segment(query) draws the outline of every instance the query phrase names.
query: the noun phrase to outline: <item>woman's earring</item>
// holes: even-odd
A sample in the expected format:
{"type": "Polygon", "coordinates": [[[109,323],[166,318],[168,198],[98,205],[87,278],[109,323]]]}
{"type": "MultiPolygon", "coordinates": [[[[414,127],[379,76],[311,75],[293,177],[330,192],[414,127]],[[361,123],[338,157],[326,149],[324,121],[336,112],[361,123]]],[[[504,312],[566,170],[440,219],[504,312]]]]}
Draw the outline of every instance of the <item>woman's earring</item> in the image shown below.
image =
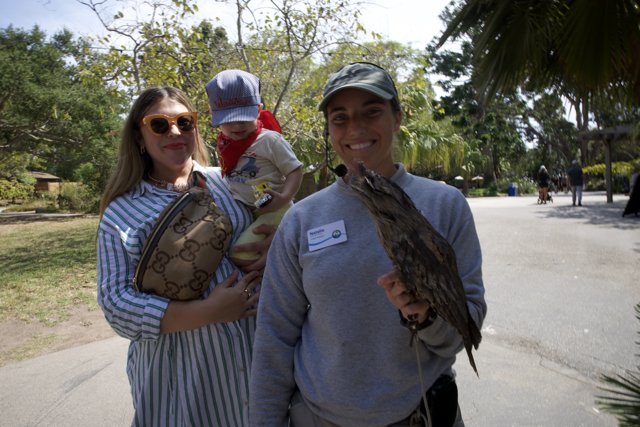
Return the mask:
{"type": "Polygon", "coordinates": [[[140,148],[140,154],[143,155],[146,153],[146,149],[144,145],[141,145],[140,148]]]}

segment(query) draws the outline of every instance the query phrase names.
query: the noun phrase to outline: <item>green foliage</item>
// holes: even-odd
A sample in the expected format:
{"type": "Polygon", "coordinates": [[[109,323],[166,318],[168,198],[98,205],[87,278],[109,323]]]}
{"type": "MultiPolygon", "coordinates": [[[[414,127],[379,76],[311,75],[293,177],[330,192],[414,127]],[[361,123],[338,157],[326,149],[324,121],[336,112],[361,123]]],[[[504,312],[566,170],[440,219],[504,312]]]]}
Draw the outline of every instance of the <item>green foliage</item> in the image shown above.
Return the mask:
{"type": "Polygon", "coordinates": [[[520,178],[514,177],[510,178],[504,178],[499,180],[494,183],[500,193],[508,193],[509,186],[514,183],[517,187],[517,191],[518,195],[537,194],[538,192],[537,184],[529,178],[520,178]]]}
{"type": "Polygon", "coordinates": [[[6,201],[10,201],[13,203],[19,200],[24,200],[28,199],[32,197],[34,193],[34,189],[33,185],[21,183],[16,181],[9,181],[0,179],[0,200],[6,201]]]}
{"type": "Polygon", "coordinates": [[[72,179],[77,165],[90,161],[104,170],[113,162],[116,143],[116,130],[121,126],[122,98],[105,83],[96,79],[83,81],[80,77],[78,65],[86,60],[87,44],[82,40],[77,40],[67,31],[56,34],[49,40],[37,27],[29,32],[10,28],[0,30],[0,71],[3,77],[0,84],[0,176],[13,179],[25,174],[27,170],[43,170],[65,179],[72,179]]]}
{"type": "Polygon", "coordinates": [[[381,57],[389,57],[389,49],[382,49],[383,43],[350,44],[363,29],[358,23],[359,11],[358,2],[335,0],[298,0],[294,1],[271,2],[268,7],[251,10],[255,25],[249,25],[244,29],[251,31],[251,36],[242,39],[248,42],[243,52],[246,69],[259,76],[262,84],[262,94],[266,107],[275,113],[282,124],[284,135],[292,145],[297,155],[310,171],[320,171],[319,187],[326,185],[328,177],[326,173],[323,135],[324,119],[317,109],[328,74],[355,60],[364,60],[381,63],[381,57]]]}
{"type": "Polygon", "coordinates": [[[370,43],[342,45],[331,54],[324,65],[313,70],[306,81],[300,81],[301,85],[292,91],[292,99],[301,100],[292,104],[297,119],[305,120],[312,129],[305,135],[313,135],[302,142],[306,147],[305,153],[317,165],[322,165],[324,161],[324,144],[322,138],[324,119],[317,109],[328,74],[351,62],[358,60],[376,63],[388,70],[394,79],[399,93],[403,116],[395,153],[396,159],[406,164],[409,169],[418,174],[440,179],[449,175],[462,165],[467,147],[465,142],[447,120],[441,121],[434,121],[431,105],[434,91],[424,73],[423,59],[413,50],[396,42],[382,41],[370,43]],[[404,78],[399,78],[399,74],[405,74],[404,78]],[[308,94],[314,94],[313,99],[308,94]]]}
{"type": "MultiPolygon", "coordinates": [[[[612,191],[616,193],[625,193],[625,185],[628,187],[629,179],[633,173],[640,170],[640,159],[636,159],[628,162],[614,162],[611,164],[612,172],[612,191]],[[628,179],[625,184],[624,178],[628,179]]],[[[583,172],[587,177],[585,188],[591,191],[602,190],[606,190],[606,183],[605,179],[606,167],[605,163],[600,163],[583,167],[583,172]]]]}
{"type": "Polygon", "coordinates": [[[489,187],[485,188],[470,188],[468,191],[468,197],[494,197],[498,196],[498,191],[495,185],[490,185],[489,187]]]}
{"type": "Polygon", "coordinates": [[[491,180],[498,178],[509,172],[525,152],[525,145],[518,128],[526,107],[525,102],[516,94],[498,97],[490,104],[483,103],[473,84],[474,72],[471,53],[472,48],[469,42],[463,42],[460,51],[437,51],[434,45],[427,47],[429,71],[439,76],[437,83],[449,92],[435,102],[434,108],[436,120],[448,119],[458,134],[462,136],[467,145],[464,158],[455,172],[469,178],[477,174],[481,174],[491,180]]]}
{"type": "MultiPolygon", "coordinates": [[[[495,179],[531,175],[542,164],[555,171],[564,171],[573,157],[593,162],[601,160],[601,142],[580,142],[575,126],[564,119],[563,101],[569,99],[579,120],[593,116],[600,126],[637,122],[640,112],[626,108],[619,93],[629,82],[620,70],[638,62],[623,56],[632,40],[617,43],[620,29],[632,24],[631,39],[637,36],[637,8],[620,9],[629,0],[616,0],[591,8],[587,1],[542,3],[531,0],[512,2],[467,0],[445,15],[449,28],[446,37],[461,36],[460,50],[452,51],[428,47],[427,57],[400,43],[384,40],[358,22],[362,3],[358,0],[293,0],[256,3],[238,2],[237,28],[224,29],[208,17],[194,25],[184,23],[197,14],[196,0],[142,2],[80,2],[100,16],[107,32],[93,39],[76,39],[68,30],[48,37],[37,28],[27,32],[9,27],[0,31],[0,179],[23,182],[27,170],[41,170],[84,185],[80,196],[63,196],[63,206],[91,206],[89,193],[99,195],[114,164],[122,119],[132,99],[144,88],[151,85],[171,85],[181,88],[193,99],[202,119],[198,127],[204,139],[214,144],[216,131],[209,125],[205,84],[218,72],[227,68],[242,68],[261,77],[264,104],[277,115],[287,137],[309,172],[321,172],[315,181],[322,188],[330,178],[324,166],[323,115],[316,109],[329,73],[350,62],[362,60],[380,64],[391,72],[400,91],[404,117],[395,155],[416,173],[447,180],[454,176],[484,176],[487,186],[495,179]],[[574,63],[601,55],[603,46],[615,46],[606,62],[593,69],[558,63],[547,51],[549,41],[566,32],[590,39],[594,36],[585,32],[594,16],[609,20],[614,9],[620,18],[611,28],[596,26],[599,32],[606,28],[606,38],[595,42],[598,51],[569,55],[574,63]],[[595,97],[578,82],[581,73],[624,76],[608,86],[607,97],[595,97]],[[427,71],[440,77],[438,83],[448,92],[436,102],[427,71]],[[490,104],[482,91],[497,81],[502,89],[490,104]],[[107,4],[122,9],[106,17],[102,12],[107,4]],[[375,42],[355,43],[360,34],[367,34],[375,42]],[[576,73],[565,80],[564,66],[576,73]],[[524,141],[535,144],[535,149],[525,150],[524,141]],[[488,68],[503,76],[487,74],[488,68]],[[131,22],[129,16],[145,17],[131,22]],[[532,68],[517,68],[525,62],[532,68]]],[[[616,142],[617,160],[638,158],[638,142],[616,142]]],[[[564,36],[561,47],[574,41],[564,36]]]]}
{"type": "MultiPolygon", "coordinates": [[[[640,10],[635,0],[613,0],[604,2],[564,0],[547,2],[535,0],[503,1],[494,0],[466,0],[452,3],[443,14],[447,27],[437,44],[430,50],[439,51],[446,41],[459,41],[463,51],[441,60],[441,69],[449,72],[453,79],[444,89],[450,91],[449,96],[479,99],[482,109],[507,95],[516,93],[525,96],[527,106],[523,111],[520,132],[535,148],[534,156],[527,156],[528,165],[520,160],[509,165],[519,173],[543,164],[559,171],[565,170],[572,159],[579,158],[585,165],[602,161],[604,157],[602,142],[581,140],[578,131],[585,132],[594,125],[599,129],[619,125],[633,125],[639,122],[640,90],[638,70],[640,66],[636,47],[640,42],[640,10]],[[457,83],[462,76],[471,76],[472,88],[477,93],[469,97],[471,89],[457,83]],[[575,126],[565,119],[564,108],[567,103],[574,115],[575,126]]],[[[616,141],[617,160],[633,159],[640,154],[637,141],[616,141]]]]}
{"type": "Polygon", "coordinates": [[[538,192],[537,184],[533,181],[529,179],[521,178],[523,179],[516,179],[515,181],[518,186],[518,193],[522,195],[527,194],[537,194],[538,192]]]}
{"type": "Polygon", "coordinates": [[[69,212],[84,213],[97,213],[99,209],[99,198],[94,191],[91,191],[91,188],[81,183],[65,183],[61,186],[60,193],[57,199],[60,210],[69,212]]]}
{"type": "Polygon", "coordinates": [[[468,147],[463,138],[458,135],[449,121],[434,121],[431,105],[433,91],[424,73],[424,67],[417,66],[407,80],[400,85],[400,100],[403,111],[403,124],[401,128],[398,147],[401,153],[399,157],[408,168],[421,175],[428,175],[441,179],[448,177],[452,172],[460,170],[465,163],[465,157],[468,147]]]}
{"type": "Polygon", "coordinates": [[[37,192],[34,196],[28,199],[19,201],[19,204],[9,206],[3,211],[8,213],[15,212],[31,212],[33,211],[41,213],[55,213],[59,211],[57,204],[57,197],[49,193],[43,193],[37,192]]]}
{"type": "Polygon", "coordinates": [[[529,94],[534,107],[525,109],[523,117],[524,133],[526,137],[535,147],[535,156],[534,165],[545,164],[550,171],[562,172],[567,169],[572,159],[578,158],[579,144],[578,131],[573,123],[568,122],[565,118],[563,101],[558,93],[529,94]]]}
{"type": "MultiPolygon", "coordinates": [[[[263,7],[255,7],[248,2],[238,3],[238,27],[234,29],[237,45],[230,44],[225,28],[214,28],[211,21],[205,20],[194,26],[185,26],[181,17],[189,17],[195,12],[194,1],[185,0],[171,4],[159,2],[150,5],[152,13],[142,14],[133,12],[138,6],[132,2],[123,4],[131,9],[114,17],[101,16],[108,34],[93,41],[106,47],[108,54],[100,55],[93,52],[80,62],[80,71],[83,81],[95,81],[107,77],[133,96],[146,86],[158,84],[178,86],[190,95],[204,118],[208,108],[204,87],[214,74],[226,68],[241,68],[260,76],[264,105],[276,114],[283,127],[284,134],[309,171],[320,171],[318,186],[326,186],[327,180],[322,132],[324,117],[316,110],[329,73],[350,62],[361,60],[378,63],[396,76],[401,73],[410,76],[405,80],[396,79],[401,94],[405,117],[399,143],[398,159],[406,161],[409,167],[419,170],[436,170],[447,173],[462,166],[467,144],[446,121],[434,122],[430,107],[433,92],[423,72],[424,66],[413,49],[395,42],[353,43],[357,35],[368,31],[358,23],[360,1],[302,0],[274,2],[263,7]],[[132,15],[149,17],[132,25],[121,17],[132,15]],[[125,40],[125,45],[116,44],[116,39],[125,40]]],[[[109,170],[108,165],[96,165],[94,161],[76,163],[74,179],[81,179],[93,188],[100,188],[99,171],[109,170]]],[[[216,132],[202,119],[200,129],[205,140],[214,141],[216,132]]],[[[93,3],[83,2],[99,16],[101,12],[93,3]]],[[[370,33],[374,39],[380,36],[370,33]]]]}
{"type": "MultiPolygon", "coordinates": [[[[276,114],[283,127],[285,135],[303,161],[313,170],[321,163],[321,132],[317,131],[318,119],[316,96],[320,95],[326,74],[309,86],[309,74],[312,70],[312,56],[328,51],[346,40],[353,40],[355,34],[363,30],[357,24],[359,10],[353,3],[336,0],[302,0],[279,2],[256,8],[249,2],[238,3],[238,26],[235,30],[238,42],[235,46],[229,42],[226,29],[220,27],[214,28],[211,21],[205,20],[194,26],[184,26],[184,20],[175,17],[190,17],[197,9],[194,1],[185,0],[171,4],[164,2],[155,2],[151,5],[152,13],[135,13],[139,5],[129,2],[124,5],[133,7],[126,15],[148,16],[134,25],[118,18],[103,16],[98,8],[86,3],[107,25],[107,35],[94,40],[98,44],[104,44],[109,53],[86,62],[83,76],[113,76],[114,82],[123,87],[133,96],[148,85],[171,85],[183,89],[194,101],[203,118],[208,117],[208,106],[204,86],[216,73],[229,68],[241,68],[260,77],[262,97],[266,107],[276,114]],[[116,45],[115,40],[125,38],[126,46],[116,45]],[[314,85],[313,91],[300,90],[314,85]]],[[[201,120],[199,127],[205,141],[215,141],[216,130],[212,130],[207,120],[201,120]]]]}
{"type": "MultiPolygon", "coordinates": [[[[640,171],[640,159],[638,159],[628,162],[613,162],[611,165],[613,175],[618,175],[629,176],[636,171],[640,171]]],[[[606,170],[606,166],[603,162],[602,163],[596,164],[583,167],[583,173],[595,177],[600,177],[604,178],[606,170]]]]}
{"type": "Polygon", "coordinates": [[[528,178],[503,178],[492,182],[485,186],[476,188],[469,188],[468,193],[469,197],[484,197],[488,196],[493,197],[501,195],[507,195],[512,184],[515,184],[519,196],[524,195],[537,194],[538,190],[536,184],[528,178]]]}
{"type": "MultiPolygon", "coordinates": [[[[597,396],[596,402],[600,408],[616,417],[621,427],[627,427],[638,426],[640,423],[640,367],[635,371],[627,370],[625,374],[613,376],[607,375],[602,375],[602,381],[608,386],[600,387],[607,395],[597,396]]],[[[635,305],[636,318],[640,321],[640,304],[635,305]]]]}

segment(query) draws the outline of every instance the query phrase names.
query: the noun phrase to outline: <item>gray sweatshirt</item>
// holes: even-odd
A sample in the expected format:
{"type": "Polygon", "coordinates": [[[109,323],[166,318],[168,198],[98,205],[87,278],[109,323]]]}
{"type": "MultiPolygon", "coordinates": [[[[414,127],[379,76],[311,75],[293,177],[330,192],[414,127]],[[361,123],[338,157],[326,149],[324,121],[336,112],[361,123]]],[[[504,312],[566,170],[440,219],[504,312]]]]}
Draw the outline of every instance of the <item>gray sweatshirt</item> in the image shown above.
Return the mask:
{"type": "MultiPolygon", "coordinates": [[[[421,391],[415,348],[410,346],[410,332],[400,324],[399,312],[388,300],[383,289],[376,282],[378,277],[393,270],[392,264],[379,242],[374,225],[365,207],[340,178],[336,183],[296,203],[283,218],[270,249],[259,303],[250,388],[250,426],[287,426],[290,399],[297,387],[309,408],[319,416],[340,426],[384,426],[407,417],[420,403],[421,391]]],[[[403,188],[430,222],[452,245],[456,252],[459,271],[464,285],[472,318],[481,326],[486,313],[481,268],[481,252],[472,215],[464,196],[455,188],[407,173],[400,164],[392,180],[403,188]]],[[[442,373],[451,373],[457,354],[463,347],[461,338],[449,324],[438,317],[433,324],[419,333],[418,347],[425,387],[429,388],[442,373]]]]}

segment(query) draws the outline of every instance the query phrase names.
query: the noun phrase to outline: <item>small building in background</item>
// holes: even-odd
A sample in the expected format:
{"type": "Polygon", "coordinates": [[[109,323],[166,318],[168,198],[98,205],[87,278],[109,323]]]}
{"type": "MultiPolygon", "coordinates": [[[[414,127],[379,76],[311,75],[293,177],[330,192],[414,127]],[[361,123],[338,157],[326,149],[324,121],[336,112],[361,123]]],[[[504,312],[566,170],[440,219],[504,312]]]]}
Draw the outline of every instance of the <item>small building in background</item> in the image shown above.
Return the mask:
{"type": "Polygon", "coordinates": [[[36,181],[35,187],[36,191],[43,192],[47,192],[52,193],[56,195],[60,193],[60,184],[61,180],[59,177],[43,172],[29,171],[29,173],[36,181]]]}

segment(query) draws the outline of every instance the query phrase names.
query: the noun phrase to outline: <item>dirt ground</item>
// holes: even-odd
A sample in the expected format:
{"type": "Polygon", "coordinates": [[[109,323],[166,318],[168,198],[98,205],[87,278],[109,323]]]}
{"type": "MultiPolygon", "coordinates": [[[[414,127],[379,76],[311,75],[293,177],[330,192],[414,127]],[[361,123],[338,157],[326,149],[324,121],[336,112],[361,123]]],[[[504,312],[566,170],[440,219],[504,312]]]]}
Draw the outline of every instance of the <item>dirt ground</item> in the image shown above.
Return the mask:
{"type": "Polygon", "coordinates": [[[0,322],[0,367],[8,364],[92,342],[108,338],[116,335],[106,321],[101,310],[97,305],[94,307],[77,307],[72,311],[69,319],[55,326],[50,327],[38,322],[26,322],[15,320],[0,322]]]}

